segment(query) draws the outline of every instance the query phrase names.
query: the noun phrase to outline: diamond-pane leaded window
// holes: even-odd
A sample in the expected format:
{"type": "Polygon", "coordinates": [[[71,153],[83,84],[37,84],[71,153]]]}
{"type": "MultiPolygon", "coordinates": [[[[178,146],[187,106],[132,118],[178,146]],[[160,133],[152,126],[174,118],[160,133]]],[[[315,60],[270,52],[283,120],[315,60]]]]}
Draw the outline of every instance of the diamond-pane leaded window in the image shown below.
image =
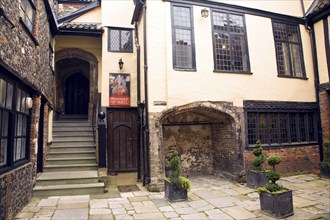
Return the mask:
{"type": "Polygon", "coordinates": [[[247,112],[248,144],[250,145],[254,145],[258,139],[263,144],[270,145],[275,144],[284,145],[301,143],[312,142],[316,142],[316,127],[315,112],[247,112]]]}
{"type": "Polygon", "coordinates": [[[213,37],[214,45],[215,67],[216,71],[243,72],[249,72],[249,62],[247,46],[246,33],[243,15],[238,15],[221,12],[212,12],[213,26],[213,37]]]}
{"type": "Polygon", "coordinates": [[[191,7],[172,6],[172,15],[173,25],[172,29],[173,33],[173,64],[174,68],[179,69],[195,69],[195,56],[193,36],[193,26],[191,16],[191,7]]]}
{"type": "Polygon", "coordinates": [[[108,47],[108,51],[113,52],[133,52],[133,43],[132,30],[124,29],[119,29],[109,28],[108,37],[109,35],[108,47]]]}
{"type": "Polygon", "coordinates": [[[286,24],[278,22],[273,22],[273,29],[274,35],[278,69],[278,76],[288,76],[292,77],[305,78],[303,58],[301,41],[299,29],[299,26],[297,25],[286,24]]]}

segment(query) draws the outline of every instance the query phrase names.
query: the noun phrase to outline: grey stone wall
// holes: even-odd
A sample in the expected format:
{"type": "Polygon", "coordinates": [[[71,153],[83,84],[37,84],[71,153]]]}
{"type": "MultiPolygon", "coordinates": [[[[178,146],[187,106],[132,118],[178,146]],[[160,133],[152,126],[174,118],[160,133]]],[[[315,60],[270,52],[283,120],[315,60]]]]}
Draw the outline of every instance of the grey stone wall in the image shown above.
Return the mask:
{"type": "Polygon", "coordinates": [[[36,11],[35,18],[35,26],[33,35],[37,41],[37,45],[31,38],[24,26],[19,20],[20,10],[19,2],[16,0],[0,0],[0,6],[6,15],[15,26],[12,30],[11,25],[1,17],[0,22],[0,60],[16,72],[20,78],[32,85],[44,94],[52,104],[53,100],[54,78],[53,72],[49,64],[49,44],[52,38],[44,3],[42,0],[35,0],[36,11]]]}
{"type": "Polygon", "coordinates": [[[12,219],[21,209],[28,201],[32,196],[33,180],[32,182],[33,171],[33,167],[31,162],[27,164],[0,176],[0,219],[12,219]]]}

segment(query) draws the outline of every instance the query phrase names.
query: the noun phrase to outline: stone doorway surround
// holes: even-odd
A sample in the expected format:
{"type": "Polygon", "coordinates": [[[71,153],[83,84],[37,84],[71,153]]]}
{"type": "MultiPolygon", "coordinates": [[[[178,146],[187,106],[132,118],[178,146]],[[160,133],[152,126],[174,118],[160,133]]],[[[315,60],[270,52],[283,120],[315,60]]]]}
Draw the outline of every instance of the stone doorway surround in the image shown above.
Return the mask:
{"type": "Polygon", "coordinates": [[[188,104],[171,108],[159,113],[150,113],[150,155],[156,155],[150,158],[151,176],[151,182],[149,188],[155,190],[162,187],[165,174],[166,158],[172,145],[176,145],[181,156],[183,167],[183,173],[187,175],[211,174],[219,176],[224,176],[234,180],[238,179],[239,172],[244,170],[243,151],[244,142],[245,138],[244,133],[244,112],[243,107],[236,107],[230,102],[195,102],[188,104]]]}
{"type": "Polygon", "coordinates": [[[87,51],[83,50],[79,48],[68,48],[57,51],[55,55],[56,73],[56,107],[59,112],[64,112],[65,108],[65,101],[64,94],[65,80],[70,76],[78,72],[86,76],[89,80],[89,94],[88,115],[88,119],[91,121],[93,113],[93,105],[97,103],[98,81],[98,61],[96,57],[91,53],[87,51]],[[71,65],[65,64],[66,61],[70,61],[71,65]],[[74,65],[77,64],[79,63],[79,65],[74,65]]]}

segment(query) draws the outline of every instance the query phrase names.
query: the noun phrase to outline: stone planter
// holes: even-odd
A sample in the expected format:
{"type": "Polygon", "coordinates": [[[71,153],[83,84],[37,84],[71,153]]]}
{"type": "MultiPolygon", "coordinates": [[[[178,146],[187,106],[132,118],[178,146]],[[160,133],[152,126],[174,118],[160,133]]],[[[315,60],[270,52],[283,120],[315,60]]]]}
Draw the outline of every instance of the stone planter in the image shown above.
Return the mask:
{"type": "Polygon", "coordinates": [[[330,168],[326,166],[322,165],[322,162],[320,165],[320,175],[323,179],[324,178],[330,179],[330,168]]]}
{"type": "Polygon", "coordinates": [[[246,177],[246,185],[251,188],[256,188],[260,187],[265,186],[265,184],[269,182],[269,181],[266,175],[266,172],[262,171],[263,172],[257,171],[255,171],[251,170],[247,172],[246,177]]]}
{"type": "Polygon", "coordinates": [[[173,202],[186,201],[188,198],[187,194],[188,196],[187,190],[172,183],[172,182],[166,180],[166,179],[164,180],[165,184],[165,198],[169,200],[171,202],[173,202]]]}
{"type": "Polygon", "coordinates": [[[290,216],[294,214],[293,209],[293,205],[292,190],[288,190],[281,193],[276,193],[274,194],[267,192],[262,191],[260,194],[260,207],[263,212],[274,217],[279,218],[284,218],[290,216]]]}

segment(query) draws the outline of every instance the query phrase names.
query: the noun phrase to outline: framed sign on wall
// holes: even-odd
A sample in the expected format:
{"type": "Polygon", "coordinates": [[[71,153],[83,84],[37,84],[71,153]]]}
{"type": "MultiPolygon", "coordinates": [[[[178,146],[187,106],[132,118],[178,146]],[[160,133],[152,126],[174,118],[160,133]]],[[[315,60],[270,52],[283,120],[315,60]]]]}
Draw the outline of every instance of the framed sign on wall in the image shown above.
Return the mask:
{"type": "Polygon", "coordinates": [[[112,106],[130,106],[130,74],[124,74],[110,73],[109,78],[110,85],[109,88],[109,105],[112,106]]]}

